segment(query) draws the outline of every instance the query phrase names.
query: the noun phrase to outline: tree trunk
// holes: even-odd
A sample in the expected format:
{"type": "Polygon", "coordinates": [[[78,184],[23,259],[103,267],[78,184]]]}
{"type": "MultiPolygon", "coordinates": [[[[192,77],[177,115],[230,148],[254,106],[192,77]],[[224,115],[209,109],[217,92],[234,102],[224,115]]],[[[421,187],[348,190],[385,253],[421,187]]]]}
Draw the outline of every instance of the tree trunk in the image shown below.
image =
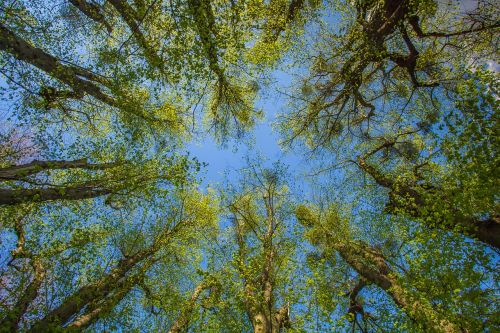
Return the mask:
{"type": "Polygon", "coordinates": [[[277,310],[271,309],[272,313],[268,313],[267,309],[262,309],[254,314],[252,316],[252,324],[254,329],[254,333],[278,333],[284,328],[290,328],[289,307],[286,305],[277,310]]]}
{"type": "Polygon", "coordinates": [[[497,248],[495,249],[500,250],[500,222],[497,216],[496,216],[484,221],[474,220],[474,227],[471,232],[471,236],[472,235],[479,240],[491,246],[497,248]]]}
{"type": "Polygon", "coordinates": [[[22,294],[12,309],[8,311],[5,317],[0,323],[0,331],[4,332],[14,332],[18,331],[19,327],[19,323],[26,312],[29,306],[33,301],[37,297],[39,289],[45,277],[46,273],[40,261],[36,258],[32,258],[32,265],[34,270],[33,277],[31,282],[26,289],[22,294]]]}
{"type": "Polygon", "coordinates": [[[266,314],[262,312],[257,312],[259,313],[254,314],[252,320],[253,327],[254,329],[254,333],[273,333],[272,331],[272,327],[271,322],[269,316],[266,316],[266,314]]]}
{"type": "Polygon", "coordinates": [[[84,314],[81,315],[71,322],[67,327],[68,331],[73,332],[80,332],[110,312],[130,291],[133,287],[143,279],[143,272],[152,264],[149,261],[146,267],[142,267],[140,272],[126,278],[123,282],[119,283],[114,286],[115,291],[113,291],[112,295],[108,295],[103,299],[99,300],[95,300],[89,305],[84,314]]]}
{"type": "Polygon", "coordinates": [[[168,333],[181,333],[183,329],[187,327],[196,303],[198,300],[202,292],[207,289],[212,288],[215,284],[208,282],[201,282],[195,289],[192,294],[190,299],[186,303],[179,316],[172,325],[168,331],[168,333]]]}
{"type": "Polygon", "coordinates": [[[106,296],[115,291],[116,288],[124,283],[119,281],[141,261],[156,252],[155,245],[144,250],[129,258],[122,259],[114,269],[109,273],[96,282],[85,286],[81,288],[72,295],[66,299],[56,308],[49,313],[42,319],[35,323],[29,331],[33,333],[38,332],[46,332],[54,326],[63,325],[73,316],[77,314],[88,304],[97,299],[105,298],[106,296]]]}
{"type": "Polygon", "coordinates": [[[29,163],[21,165],[16,165],[0,168],[0,180],[18,180],[38,173],[47,170],[69,169],[78,168],[90,170],[104,170],[115,166],[117,165],[112,163],[100,164],[89,164],[86,159],[67,161],[63,160],[41,161],[35,160],[29,163]]]}
{"type": "Polygon", "coordinates": [[[91,19],[96,22],[104,25],[109,33],[112,33],[112,28],[105,18],[101,11],[99,6],[95,4],[87,2],[86,0],[70,0],[68,1],[77,8],[85,15],[91,19]]]}
{"type": "Polygon", "coordinates": [[[72,187],[52,188],[22,189],[0,189],[0,205],[14,205],[29,202],[40,202],[58,200],[79,200],[93,198],[109,194],[113,191],[109,188],[100,188],[96,186],[91,186],[81,185],[72,187]]]}
{"type": "Polygon", "coordinates": [[[41,49],[34,47],[0,23],[0,49],[9,53],[19,60],[27,62],[45,72],[49,75],[66,84],[72,88],[76,92],[84,92],[105,103],[116,108],[120,106],[115,99],[103,92],[95,83],[108,84],[107,80],[86,70],[72,66],[64,65],[55,57],[45,52],[41,49]],[[82,79],[83,76],[87,80],[82,79]]]}
{"type": "Polygon", "coordinates": [[[343,259],[361,275],[365,280],[378,286],[385,291],[393,300],[396,305],[400,308],[414,321],[422,325],[426,332],[458,333],[462,331],[452,323],[435,312],[431,304],[426,301],[416,299],[411,296],[399,282],[395,273],[391,269],[380,252],[376,249],[361,241],[352,241],[345,243],[337,243],[333,245],[343,259]]]}

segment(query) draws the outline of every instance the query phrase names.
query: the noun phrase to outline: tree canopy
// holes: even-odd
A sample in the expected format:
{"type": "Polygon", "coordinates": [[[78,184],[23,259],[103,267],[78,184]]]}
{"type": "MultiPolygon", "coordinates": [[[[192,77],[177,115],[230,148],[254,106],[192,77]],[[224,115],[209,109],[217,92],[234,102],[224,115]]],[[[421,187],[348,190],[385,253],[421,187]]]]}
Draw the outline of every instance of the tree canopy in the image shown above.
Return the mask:
{"type": "Polygon", "coordinates": [[[0,9],[0,332],[270,332],[426,332],[463,333],[500,331],[500,316],[499,105],[498,42],[500,7],[495,1],[379,0],[3,0],[0,9]],[[205,149],[210,141],[222,160],[228,158],[238,167],[217,169],[192,153],[194,143],[205,149]],[[259,138],[264,133],[279,142],[281,159],[273,156],[259,138]],[[238,149],[248,151],[243,161],[236,157],[238,149]]]}

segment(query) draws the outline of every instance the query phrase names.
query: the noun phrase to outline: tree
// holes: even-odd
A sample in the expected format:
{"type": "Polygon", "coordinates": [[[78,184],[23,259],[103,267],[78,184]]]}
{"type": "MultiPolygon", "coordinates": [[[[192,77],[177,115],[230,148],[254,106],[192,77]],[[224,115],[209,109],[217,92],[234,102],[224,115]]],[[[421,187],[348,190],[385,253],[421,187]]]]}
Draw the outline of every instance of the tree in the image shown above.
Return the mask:
{"type": "Polygon", "coordinates": [[[236,2],[178,1],[165,2],[159,1],[108,1],[101,3],[85,0],[66,3],[68,13],[65,18],[54,15],[43,1],[31,5],[15,2],[8,3],[2,16],[0,49],[8,66],[2,71],[13,85],[21,88],[36,111],[60,110],[62,115],[93,125],[105,110],[129,130],[144,135],[146,130],[152,129],[163,133],[189,129],[185,118],[191,113],[186,111],[205,100],[208,124],[222,140],[229,135],[240,135],[252,127],[260,113],[253,106],[257,88],[252,79],[262,71],[241,60],[249,44],[270,28],[254,29],[261,21],[269,22],[283,14],[275,8],[289,7],[289,15],[274,30],[272,40],[277,41],[305,7],[302,2],[278,1],[268,5],[257,3],[247,6],[236,2]],[[71,20],[81,18],[94,29],[92,34],[84,36],[78,31],[60,32],[54,21],[71,27],[71,20]],[[77,50],[80,47],[88,47],[92,52],[82,64],[77,50]],[[40,72],[29,70],[19,74],[24,62],[42,72],[40,85],[32,77],[40,77],[40,72]],[[53,53],[62,37],[69,48],[60,54],[53,53]],[[44,30],[44,39],[37,38],[36,29],[44,30]],[[31,9],[40,13],[35,19],[30,13],[31,9]],[[32,20],[33,26],[25,27],[27,20],[32,20]]]}
{"type": "Polygon", "coordinates": [[[252,170],[244,181],[242,189],[230,197],[228,205],[233,225],[234,236],[236,240],[237,252],[234,263],[243,288],[241,293],[245,311],[256,333],[265,333],[280,332],[282,328],[291,328],[289,304],[285,303],[280,308],[276,307],[277,299],[276,291],[280,273],[280,264],[286,254],[280,251],[278,245],[284,231],[287,207],[286,196],[286,188],[282,180],[283,174],[278,168],[269,170],[258,170],[255,166],[251,166],[252,170]]]}
{"type": "Polygon", "coordinates": [[[113,199],[131,195],[136,191],[147,191],[148,187],[152,189],[163,182],[179,184],[185,180],[191,167],[190,162],[184,157],[166,156],[160,167],[158,160],[132,162],[90,163],[85,159],[66,161],[62,160],[44,161],[35,160],[27,164],[10,166],[0,169],[0,180],[13,187],[0,189],[0,205],[14,205],[29,202],[40,202],[56,200],[81,200],[103,196],[107,196],[110,204],[113,199]],[[46,173],[54,170],[60,172],[67,172],[67,174],[62,173],[60,177],[67,180],[58,183],[45,180],[41,177],[41,173],[46,173]],[[29,187],[19,187],[15,185],[19,183],[26,183],[29,187]],[[72,169],[79,170],[74,175],[70,174],[72,169]],[[99,171],[105,172],[99,175],[99,171]]]}
{"type": "MultiPolygon", "coordinates": [[[[301,0],[7,0],[0,3],[0,187],[0,332],[15,332],[235,332],[287,333],[318,332],[495,332],[500,326],[498,256],[500,229],[498,206],[498,77],[493,60],[497,58],[498,5],[491,1],[337,0],[333,1],[301,0]],[[259,119],[272,119],[281,94],[289,97],[277,124],[282,129],[283,148],[299,148],[281,154],[291,167],[248,157],[244,168],[227,171],[226,183],[213,189],[212,171],[202,178],[207,165],[190,156],[192,140],[214,139],[218,145],[249,143],[266,125],[251,133],[259,119]],[[289,87],[288,73],[298,78],[289,87]]],[[[260,146],[249,146],[252,155],[260,146]]]]}
{"type": "Polygon", "coordinates": [[[496,139],[489,140],[498,122],[493,111],[497,105],[496,90],[496,82],[490,74],[478,72],[461,86],[462,94],[456,105],[439,123],[440,129],[448,131],[446,135],[429,140],[429,144],[417,143],[427,139],[419,128],[398,133],[389,137],[383,136],[373,143],[371,150],[357,157],[354,163],[380,186],[389,190],[389,199],[386,207],[388,212],[410,216],[432,227],[437,227],[471,236],[497,249],[500,245],[500,226],[497,209],[494,200],[495,177],[497,146],[496,139]],[[388,155],[391,162],[384,161],[388,155]],[[445,160],[446,164],[438,160],[445,160]]]}
{"type": "Polygon", "coordinates": [[[208,277],[206,280],[197,285],[192,294],[189,300],[187,300],[183,310],[167,332],[170,333],[180,333],[182,329],[186,328],[191,318],[194,307],[200,296],[205,290],[211,290],[212,292],[216,292],[217,288],[220,288],[220,283],[216,282],[218,281],[212,277],[208,277]]]}
{"type": "Polygon", "coordinates": [[[299,137],[321,157],[333,156],[337,170],[349,170],[352,164],[369,179],[388,191],[387,212],[404,215],[420,221],[431,227],[437,227],[469,236],[498,249],[500,232],[493,191],[496,149],[496,140],[490,134],[497,121],[493,110],[496,106],[497,82],[495,75],[482,69],[493,51],[490,34],[498,29],[498,24],[491,15],[498,9],[493,3],[485,2],[464,10],[448,5],[440,5],[433,1],[414,3],[406,1],[359,1],[345,4],[343,25],[332,38],[326,31],[319,35],[321,45],[333,46],[333,52],[327,53],[322,47],[318,54],[309,55],[312,63],[309,77],[302,81],[300,89],[295,96],[297,109],[283,116],[282,127],[291,141],[299,137]],[[454,14],[461,25],[456,25],[448,18],[454,14]]]}
{"type": "MultiPolygon", "coordinates": [[[[29,331],[38,332],[64,327],[70,331],[81,331],[109,315],[135,287],[148,284],[147,272],[157,265],[177,261],[173,252],[179,252],[182,248],[176,244],[180,242],[185,246],[195,250],[198,241],[192,234],[202,230],[206,232],[213,228],[216,218],[210,198],[193,189],[177,191],[169,203],[164,202],[165,210],[157,213],[156,220],[148,221],[151,217],[143,216],[142,220],[130,221],[133,227],[110,228],[110,232],[92,233],[92,227],[74,232],[69,242],[63,242],[49,250],[28,248],[26,237],[27,217],[15,224],[18,241],[17,247],[13,252],[11,262],[28,259],[33,267],[33,276],[30,283],[25,287],[15,304],[4,314],[1,327],[7,331],[11,331],[29,327],[29,331]],[[114,245],[122,255],[115,259],[107,258],[104,267],[91,260],[98,268],[98,273],[87,283],[70,287],[67,294],[63,286],[64,276],[58,276],[57,265],[64,265],[63,253],[86,251],[89,243],[96,247],[114,245]],[[45,311],[39,297],[61,297],[55,306],[49,306],[45,311]],[[55,295],[43,295],[43,287],[53,283],[58,284],[60,289],[55,295]],[[33,311],[37,311],[44,316],[26,316],[33,311]],[[49,262],[56,259],[54,263],[49,262]]],[[[203,290],[214,286],[214,281],[207,280],[197,290],[197,294],[180,317],[177,326],[185,324],[197,298],[203,290]]],[[[13,274],[15,282],[16,270],[3,275],[13,274]]],[[[78,260],[74,264],[78,268],[78,260]]]]}
{"type": "Polygon", "coordinates": [[[466,79],[468,71],[482,67],[495,52],[494,40],[490,39],[499,26],[494,14],[499,12],[497,6],[489,1],[481,2],[476,8],[463,11],[459,1],[441,5],[436,1],[424,1],[389,0],[385,1],[335,1],[332,10],[338,10],[342,18],[338,25],[319,31],[315,53],[306,55],[310,65],[309,76],[299,81],[296,93],[292,95],[294,111],[284,116],[283,125],[288,141],[301,137],[312,147],[330,147],[332,141],[345,139],[345,137],[369,137],[397,119],[403,122],[415,115],[412,107],[431,102],[436,105],[440,99],[450,98],[453,104],[453,97],[446,93],[456,91],[456,85],[466,79]]]}
{"type": "Polygon", "coordinates": [[[459,315],[453,315],[441,312],[433,306],[433,301],[422,294],[415,293],[411,286],[406,285],[404,276],[406,272],[399,267],[381,247],[371,245],[364,241],[355,239],[350,235],[348,223],[339,213],[337,207],[331,206],[322,211],[314,207],[298,206],[296,210],[297,219],[306,227],[306,237],[320,252],[323,257],[330,261],[336,262],[335,256],[337,252],[343,260],[354,269],[359,276],[358,282],[348,294],[349,298],[349,312],[354,320],[357,313],[364,313],[362,306],[356,301],[356,297],[366,285],[373,284],[385,291],[393,301],[413,322],[420,330],[432,332],[457,332],[468,331],[470,323],[461,319],[459,315]]]}

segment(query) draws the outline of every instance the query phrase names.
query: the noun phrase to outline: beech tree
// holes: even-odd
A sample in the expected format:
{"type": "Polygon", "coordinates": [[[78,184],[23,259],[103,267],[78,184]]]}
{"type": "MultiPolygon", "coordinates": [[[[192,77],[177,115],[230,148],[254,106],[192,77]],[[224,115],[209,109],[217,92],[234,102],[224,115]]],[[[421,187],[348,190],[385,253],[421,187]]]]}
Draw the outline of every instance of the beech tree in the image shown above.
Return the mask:
{"type": "Polygon", "coordinates": [[[494,16],[497,6],[489,2],[481,2],[472,8],[463,8],[461,3],[439,4],[433,1],[417,3],[405,1],[368,1],[345,4],[344,13],[345,21],[334,38],[326,31],[317,46],[330,45],[334,51],[329,54],[322,49],[310,56],[312,62],[309,77],[299,81],[300,88],[291,98],[296,110],[283,115],[281,123],[289,143],[299,139],[333,167],[321,166],[321,170],[349,170],[354,165],[353,173],[362,171],[367,179],[386,189],[389,196],[385,211],[414,218],[432,228],[436,227],[469,236],[498,249],[498,213],[494,201],[495,166],[496,146],[495,139],[491,140],[492,127],[497,121],[493,110],[496,106],[498,80],[495,74],[483,69],[496,48],[490,35],[499,28],[494,16]],[[333,157],[327,162],[329,153],[333,157]]]}
{"type": "MultiPolygon", "coordinates": [[[[301,14],[309,9],[303,2],[278,1],[268,5],[258,3],[248,6],[236,3],[198,1],[190,2],[177,1],[166,3],[155,1],[128,2],[120,1],[106,1],[102,3],[91,1],[61,1],[60,5],[67,8],[68,14],[62,17],[51,11],[45,1],[37,1],[29,5],[14,1],[5,4],[2,16],[0,49],[6,66],[2,71],[14,88],[20,88],[37,112],[59,110],[62,117],[96,126],[109,121],[102,110],[108,110],[113,123],[116,118],[132,132],[143,134],[148,129],[177,132],[188,129],[187,117],[191,114],[190,109],[204,99],[208,124],[221,139],[229,135],[240,135],[251,127],[259,113],[252,105],[258,88],[254,78],[259,74],[258,68],[242,61],[243,55],[250,51],[246,44],[259,39],[259,32],[266,34],[273,29],[273,38],[264,38],[267,45],[275,45],[290,27],[291,23],[302,21],[301,14]],[[81,19],[95,29],[84,37],[72,20],[81,19]],[[67,49],[60,54],[54,53],[59,38],[64,38],[67,49]],[[81,63],[78,52],[85,46],[93,53],[81,63]],[[62,33],[56,23],[76,30],[62,33]],[[36,40],[36,29],[45,31],[44,38],[36,40]],[[271,29],[267,23],[276,20],[280,25],[271,29]],[[19,70],[26,67],[23,63],[31,64],[35,69],[19,70]],[[36,18],[29,13],[31,9],[41,14],[36,18]],[[282,9],[288,9],[288,14],[282,19],[282,9]],[[31,20],[32,26],[24,27],[26,20],[31,20]],[[32,77],[39,78],[42,84],[38,84],[32,77]],[[255,30],[261,23],[263,27],[255,30]]],[[[279,53],[281,46],[277,46],[275,52],[279,53]]],[[[255,56],[256,64],[262,62],[255,56]]]]}
{"type": "MultiPolygon", "coordinates": [[[[394,302],[406,312],[408,316],[420,324],[424,330],[434,331],[459,332],[460,329],[444,318],[435,312],[431,305],[424,301],[413,299],[404,288],[397,280],[396,274],[390,267],[381,250],[371,246],[362,241],[347,239],[338,240],[339,235],[335,235],[335,231],[331,231],[336,225],[341,224],[340,218],[335,211],[331,209],[323,214],[325,221],[321,222],[318,219],[307,207],[299,206],[297,212],[299,220],[305,225],[310,228],[314,228],[309,233],[308,238],[312,241],[314,245],[319,246],[325,251],[324,255],[331,256],[327,251],[337,251],[344,260],[355,269],[360,276],[362,281],[374,284],[389,293],[394,302]]],[[[349,297],[355,297],[355,293],[359,293],[359,289],[363,286],[356,286],[358,290],[354,290],[349,297]]],[[[351,306],[356,304],[351,304],[349,311],[357,311],[351,306]]]]}
{"type": "Polygon", "coordinates": [[[405,215],[415,218],[431,227],[438,227],[468,235],[498,250],[500,234],[497,209],[494,203],[494,192],[489,192],[495,187],[496,179],[494,175],[496,167],[496,143],[487,139],[498,121],[493,117],[496,100],[496,83],[488,73],[480,75],[474,74],[463,87],[463,95],[452,110],[439,123],[440,127],[450,132],[443,137],[433,137],[425,133],[419,128],[412,128],[389,135],[376,138],[365,153],[359,156],[352,162],[378,185],[389,190],[386,210],[393,213],[405,215]],[[446,165],[438,160],[446,160],[446,165]]]}

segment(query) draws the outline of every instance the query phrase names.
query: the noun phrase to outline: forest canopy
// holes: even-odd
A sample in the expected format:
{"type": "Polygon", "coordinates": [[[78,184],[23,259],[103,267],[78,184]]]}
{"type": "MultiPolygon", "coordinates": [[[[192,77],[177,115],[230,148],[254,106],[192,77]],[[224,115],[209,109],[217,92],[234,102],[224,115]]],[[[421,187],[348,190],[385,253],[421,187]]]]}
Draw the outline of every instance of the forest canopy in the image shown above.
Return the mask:
{"type": "Polygon", "coordinates": [[[0,0],[0,332],[244,332],[265,333],[296,332],[422,332],[465,333],[500,332],[500,191],[499,59],[500,5],[492,0],[0,0]],[[206,163],[209,157],[230,163],[206,163]]]}

